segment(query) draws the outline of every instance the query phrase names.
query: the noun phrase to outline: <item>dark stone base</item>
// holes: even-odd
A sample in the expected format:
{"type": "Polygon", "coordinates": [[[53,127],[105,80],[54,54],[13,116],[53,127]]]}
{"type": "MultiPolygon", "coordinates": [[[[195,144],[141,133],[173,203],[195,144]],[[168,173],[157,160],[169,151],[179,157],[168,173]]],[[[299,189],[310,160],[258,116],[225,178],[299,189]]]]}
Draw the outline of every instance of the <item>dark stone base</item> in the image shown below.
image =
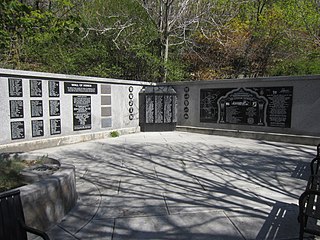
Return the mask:
{"type": "Polygon", "coordinates": [[[140,131],[143,132],[152,132],[169,131],[175,131],[176,127],[176,123],[169,123],[165,124],[163,123],[157,124],[151,123],[153,124],[146,124],[140,125],[140,131]]]}

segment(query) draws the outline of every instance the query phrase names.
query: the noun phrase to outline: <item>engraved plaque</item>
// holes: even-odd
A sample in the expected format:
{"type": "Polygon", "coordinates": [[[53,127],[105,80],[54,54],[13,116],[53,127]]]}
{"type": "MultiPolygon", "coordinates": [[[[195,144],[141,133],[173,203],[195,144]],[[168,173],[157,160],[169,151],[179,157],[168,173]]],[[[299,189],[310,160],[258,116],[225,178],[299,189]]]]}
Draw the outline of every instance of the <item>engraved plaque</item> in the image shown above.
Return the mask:
{"type": "Polygon", "coordinates": [[[173,114],[173,95],[164,95],[164,123],[170,123],[172,122],[173,114]]]}
{"type": "Polygon", "coordinates": [[[9,97],[21,97],[23,96],[22,79],[8,79],[9,91],[9,97]]]}
{"type": "Polygon", "coordinates": [[[50,119],[50,134],[53,135],[61,134],[61,119],[50,119]]]}
{"type": "Polygon", "coordinates": [[[222,97],[218,100],[219,112],[219,117],[218,122],[221,123],[239,124],[252,125],[266,126],[266,109],[267,99],[263,97],[258,95],[258,93],[250,89],[241,88],[229,92],[226,96],[222,97]]]}
{"type": "Polygon", "coordinates": [[[224,96],[229,92],[235,89],[232,88],[228,88],[226,89],[201,89],[200,92],[200,122],[210,122],[217,123],[218,119],[218,99],[219,99],[224,96]]]}
{"type": "Polygon", "coordinates": [[[59,86],[60,86],[58,81],[49,81],[48,83],[48,87],[49,97],[59,97],[60,95],[60,91],[59,86]]]}
{"type": "Polygon", "coordinates": [[[271,127],[291,128],[291,113],[292,105],[293,91],[293,87],[284,86],[286,87],[271,87],[255,88],[251,88],[254,90],[264,96],[268,100],[267,115],[267,125],[271,127]]]}
{"type": "Polygon", "coordinates": [[[49,110],[50,116],[60,116],[60,100],[49,100],[49,110]]]}
{"type": "Polygon", "coordinates": [[[30,80],[30,96],[33,97],[42,97],[42,81],[40,80],[30,80]]]}
{"type": "Polygon", "coordinates": [[[44,136],[44,129],[43,131],[44,127],[43,120],[33,120],[31,121],[32,127],[32,137],[39,137],[44,136]]]}
{"type": "Polygon", "coordinates": [[[154,96],[152,95],[146,95],[146,123],[154,123],[154,113],[155,115],[154,108],[154,96]]]}
{"type": "Polygon", "coordinates": [[[11,138],[12,140],[23,139],[25,138],[24,121],[18,121],[16,122],[11,122],[11,138]]]}
{"type": "Polygon", "coordinates": [[[163,117],[164,113],[164,96],[162,95],[155,95],[155,123],[163,123],[164,121],[163,117]]]}
{"type": "Polygon", "coordinates": [[[24,117],[23,100],[11,100],[9,101],[10,105],[10,117],[11,119],[18,118],[22,118],[24,117]]]}
{"type": "Polygon", "coordinates": [[[243,88],[236,89],[232,88],[226,89],[200,89],[200,121],[205,122],[239,124],[287,128],[291,128],[291,115],[293,92],[293,87],[287,86],[282,87],[265,87],[243,88]]]}
{"type": "Polygon", "coordinates": [[[30,100],[31,112],[31,117],[42,117],[43,115],[43,107],[42,100],[30,100]]]}
{"type": "Polygon", "coordinates": [[[91,97],[89,96],[73,96],[73,129],[74,131],[85,130],[91,129],[91,97]]]}

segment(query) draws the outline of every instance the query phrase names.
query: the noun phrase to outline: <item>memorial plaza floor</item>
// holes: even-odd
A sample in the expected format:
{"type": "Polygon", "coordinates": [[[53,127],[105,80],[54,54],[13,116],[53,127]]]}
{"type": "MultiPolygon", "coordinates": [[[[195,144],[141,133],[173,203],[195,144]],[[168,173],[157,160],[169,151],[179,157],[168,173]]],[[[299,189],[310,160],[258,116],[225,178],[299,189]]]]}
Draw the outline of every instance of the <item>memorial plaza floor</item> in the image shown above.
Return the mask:
{"type": "Polygon", "coordinates": [[[309,170],[309,163],[316,154],[316,147],[274,142],[179,132],[162,132],[158,133],[140,133],[35,151],[34,153],[46,154],[68,164],[72,164],[76,167],[77,189],[79,195],[76,207],[57,225],[48,232],[51,238],[59,240],[80,239],[118,239],[192,239],[199,240],[208,239],[212,240],[219,239],[298,239],[299,227],[297,220],[298,212],[298,198],[305,188],[309,170]]]}

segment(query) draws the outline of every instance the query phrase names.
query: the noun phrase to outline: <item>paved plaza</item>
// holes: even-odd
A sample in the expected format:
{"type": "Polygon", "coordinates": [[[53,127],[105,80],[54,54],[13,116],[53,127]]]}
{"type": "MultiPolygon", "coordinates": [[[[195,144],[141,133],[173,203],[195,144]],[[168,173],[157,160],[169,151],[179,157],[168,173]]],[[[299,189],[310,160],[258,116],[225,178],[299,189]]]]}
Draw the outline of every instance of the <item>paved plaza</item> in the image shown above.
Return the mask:
{"type": "Polygon", "coordinates": [[[49,234],[52,239],[60,240],[79,239],[125,240],[130,239],[193,239],[197,240],[276,239],[298,239],[299,227],[297,220],[298,212],[298,198],[305,188],[309,170],[309,163],[315,155],[316,147],[282,143],[179,132],[162,132],[160,133],[140,133],[76,144],[39,150],[33,153],[47,154],[66,164],[71,164],[76,167],[77,189],[79,195],[77,205],[60,223],[50,230],[49,234]]]}

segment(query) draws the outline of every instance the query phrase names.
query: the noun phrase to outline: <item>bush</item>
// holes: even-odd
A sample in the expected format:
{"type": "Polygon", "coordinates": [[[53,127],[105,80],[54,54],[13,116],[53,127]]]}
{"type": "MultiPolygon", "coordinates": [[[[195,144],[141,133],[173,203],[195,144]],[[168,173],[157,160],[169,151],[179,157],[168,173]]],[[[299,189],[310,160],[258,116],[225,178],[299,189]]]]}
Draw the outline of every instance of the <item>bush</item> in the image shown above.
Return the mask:
{"type": "Polygon", "coordinates": [[[117,137],[121,136],[120,135],[118,131],[112,131],[111,133],[110,131],[110,136],[114,138],[117,137]]]}

